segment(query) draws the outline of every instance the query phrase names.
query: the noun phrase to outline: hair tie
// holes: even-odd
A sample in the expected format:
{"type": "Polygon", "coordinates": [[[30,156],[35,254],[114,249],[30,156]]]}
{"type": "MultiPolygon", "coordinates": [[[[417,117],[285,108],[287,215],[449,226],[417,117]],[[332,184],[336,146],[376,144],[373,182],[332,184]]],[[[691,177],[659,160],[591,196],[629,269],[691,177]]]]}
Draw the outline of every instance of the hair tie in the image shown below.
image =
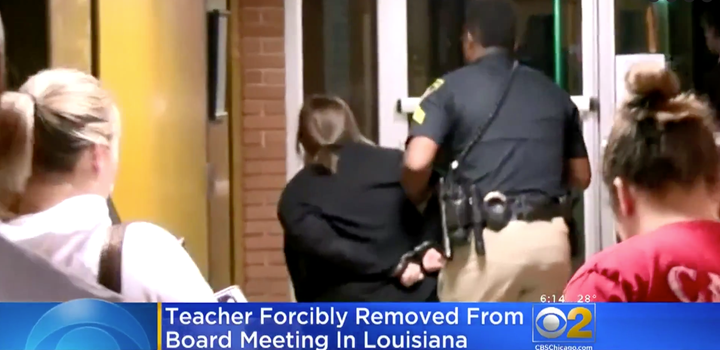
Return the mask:
{"type": "Polygon", "coordinates": [[[33,105],[33,115],[36,123],[38,122],[47,123],[46,117],[45,116],[44,107],[40,105],[32,95],[28,95],[32,97],[33,105]]]}
{"type": "Polygon", "coordinates": [[[340,151],[339,150],[345,145],[337,143],[332,143],[330,144],[320,145],[320,149],[332,152],[340,151]]]}

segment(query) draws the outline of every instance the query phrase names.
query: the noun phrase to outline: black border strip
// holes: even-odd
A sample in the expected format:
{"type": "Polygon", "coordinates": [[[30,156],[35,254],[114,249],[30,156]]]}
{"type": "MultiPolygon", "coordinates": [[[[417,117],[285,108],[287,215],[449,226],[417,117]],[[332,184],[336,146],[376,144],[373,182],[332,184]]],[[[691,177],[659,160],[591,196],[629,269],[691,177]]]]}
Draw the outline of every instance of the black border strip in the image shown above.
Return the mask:
{"type": "Polygon", "coordinates": [[[90,0],[90,34],[91,56],[91,74],[99,79],[100,73],[99,60],[99,44],[100,46],[99,37],[99,0],[90,0]]]}
{"type": "MultiPolygon", "coordinates": [[[[99,37],[100,33],[99,22],[99,0],[90,0],[90,34],[91,56],[91,74],[97,78],[100,78],[100,55],[99,48],[100,42],[99,37]]],[[[111,197],[108,200],[109,214],[113,225],[121,223],[119,215],[111,197]]]]}

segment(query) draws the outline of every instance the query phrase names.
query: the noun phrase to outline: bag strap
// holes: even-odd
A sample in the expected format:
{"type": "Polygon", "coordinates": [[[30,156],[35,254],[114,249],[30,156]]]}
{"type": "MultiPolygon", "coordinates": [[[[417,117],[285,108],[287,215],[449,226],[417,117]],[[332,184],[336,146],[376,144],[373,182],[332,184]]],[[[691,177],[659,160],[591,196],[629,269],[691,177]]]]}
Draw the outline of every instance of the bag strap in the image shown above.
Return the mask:
{"type": "Polygon", "coordinates": [[[122,251],[126,228],[129,223],[124,223],[111,226],[108,230],[106,240],[100,255],[98,274],[98,283],[107,288],[119,294],[122,292],[122,251]]]}
{"type": "Polygon", "coordinates": [[[513,64],[510,74],[506,81],[504,86],[497,100],[494,108],[490,114],[488,120],[482,124],[473,138],[463,149],[456,159],[452,162],[448,173],[448,177],[454,172],[465,159],[472,148],[482,139],[484,135],[498,115],[508,94],[517,69],[519,65],[516,60],[513,64]]]}

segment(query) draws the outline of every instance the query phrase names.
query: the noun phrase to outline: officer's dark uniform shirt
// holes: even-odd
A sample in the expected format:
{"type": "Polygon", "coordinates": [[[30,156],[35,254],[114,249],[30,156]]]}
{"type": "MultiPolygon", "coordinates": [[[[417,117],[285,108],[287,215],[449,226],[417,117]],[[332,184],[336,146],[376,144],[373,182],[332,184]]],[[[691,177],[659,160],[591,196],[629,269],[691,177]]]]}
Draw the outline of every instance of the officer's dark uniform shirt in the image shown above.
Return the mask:
{"type": "Polygon", "coordinates": [[[714,110],[715,114],[715,121],[720,124],[720,62],[714,66],[706,76],[705,86],[706,94],[711,106],[714,110]]]}
{"type": "MultiPolygon", "coordinates": [[[[567,93],[539,71],[520,65],[517,69],[511,87],[498,115],[484,135],[481,141],[475,144],[457,170],[459,175],[479,185],[482,190],[488,192],[498,190],[508,194],[539,192],[549,196],[561,196],[567,193],[568,186],[562,181],[566,159],[587,157],[578,110],[567,93]]],[[[445,159],[441,171],[446,171],[448,165],[476,135],[479,129],[488,119],[500,96],[512,69],[513,61],[505,52],[496,52],[464,67],[449,73],[434,83],[425,93],[419,107],[413,115],[410,136],[425,136],[435,141],[441,147],[437,159],[445,159]]]]}

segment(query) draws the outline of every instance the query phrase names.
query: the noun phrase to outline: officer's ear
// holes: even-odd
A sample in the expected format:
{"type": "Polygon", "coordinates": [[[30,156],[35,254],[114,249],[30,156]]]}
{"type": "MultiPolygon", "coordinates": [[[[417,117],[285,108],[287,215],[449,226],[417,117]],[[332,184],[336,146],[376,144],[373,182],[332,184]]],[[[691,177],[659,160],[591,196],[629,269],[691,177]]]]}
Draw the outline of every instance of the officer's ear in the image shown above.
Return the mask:
{"type": "Polygon", "coordinates": [[[464,43],[467,43],[468,41],[473,39],[471,32],[466,25],[463,25],[461,32],[460,41],[464,43]]]}
{"type": "Polygon", "coordinates": [[[468,43],[473,43],[475,40],[473,34],[468,30],[466,30],[464,36],[464,40],[468,43]]]}

